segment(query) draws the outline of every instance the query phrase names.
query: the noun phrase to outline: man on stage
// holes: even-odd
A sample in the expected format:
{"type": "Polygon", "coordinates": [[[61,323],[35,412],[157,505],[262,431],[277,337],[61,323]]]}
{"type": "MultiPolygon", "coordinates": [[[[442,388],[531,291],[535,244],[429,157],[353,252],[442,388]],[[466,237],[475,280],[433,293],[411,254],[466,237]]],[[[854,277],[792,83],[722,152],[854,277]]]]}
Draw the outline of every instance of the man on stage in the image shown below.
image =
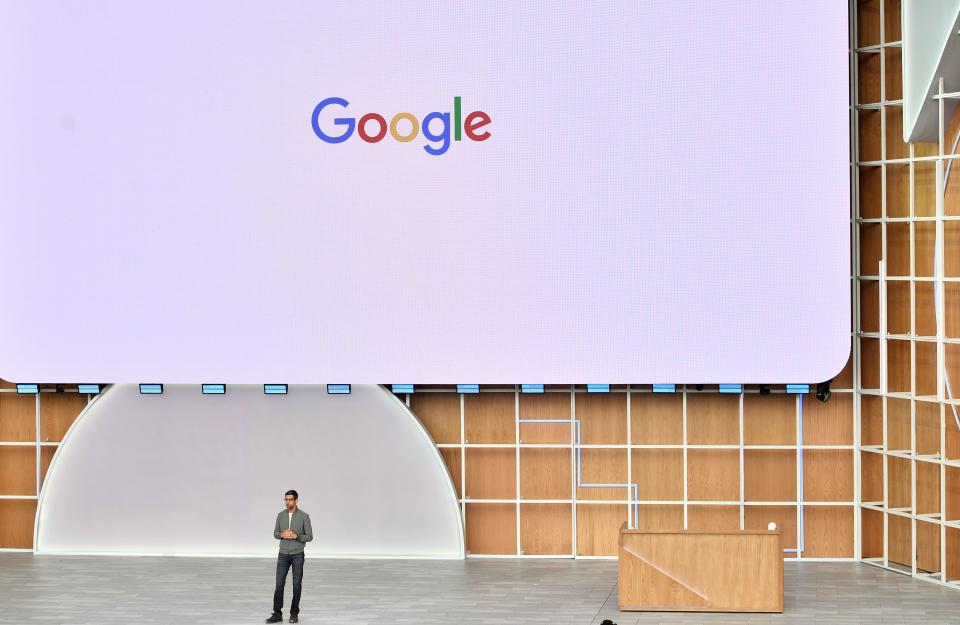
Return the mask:
{"type": "Polygon", "coordinates": [[[293,594],[290,612],[290,623],[298,623],[298,618],[304,560],[304,545],[313,539],[309,515],[297,507],[298,493],[294,490],[288,490],[284,497],[286,509],[278,514],[273,536],[280,541],[276,572],[276,584],[273,605],[273,613],[265,623],[282,623],[282,610],[286,577],[291,565],[293,569],[293,594]]]}

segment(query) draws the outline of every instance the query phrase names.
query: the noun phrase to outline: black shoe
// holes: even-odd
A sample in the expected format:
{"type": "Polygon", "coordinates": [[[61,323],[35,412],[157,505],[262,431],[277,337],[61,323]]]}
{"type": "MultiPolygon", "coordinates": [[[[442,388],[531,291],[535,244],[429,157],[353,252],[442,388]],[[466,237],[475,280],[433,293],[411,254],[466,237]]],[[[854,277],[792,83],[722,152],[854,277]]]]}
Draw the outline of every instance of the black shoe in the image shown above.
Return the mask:
{"type": "Polygon", "coordinates": [[[279,623],[283,621],[282,614],[276,613],[267,618],[265,622],[268,623],[279,623]]]}
{"type": "Polygon", "coordinates": [[[291,616],[289,620],[290,623],[298,623],[298,615],[291,615],[291,616]]]}

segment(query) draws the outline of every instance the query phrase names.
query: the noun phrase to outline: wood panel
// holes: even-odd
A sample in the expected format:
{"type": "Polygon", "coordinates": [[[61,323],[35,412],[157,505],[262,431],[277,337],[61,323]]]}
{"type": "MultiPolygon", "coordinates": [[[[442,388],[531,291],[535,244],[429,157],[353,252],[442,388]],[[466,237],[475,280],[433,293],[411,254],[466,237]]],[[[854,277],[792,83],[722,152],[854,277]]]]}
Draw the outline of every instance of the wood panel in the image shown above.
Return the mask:
{"type": "Polygon", "coordinates": [[[860,344],[861,363],[860,376],[862,389],[870,389],[879,390],[880,384],[879,340],[874,338],[863,337],[859,338],[860,344]]]}
{"type": "Polygon", "coordinates": [[[0,500],[0,548],[10,548],[29,549],[33,547],[33,539],[34,523],[36,512],[36,500],[0,500]]]}
{"type": "Polygon", "coordinates": [[[875,510],[867,509],[861,509],[861,556],[864,558],[875,558],[883,556],[884,549],[883,520],[884,514],[875,510]]]}
{"type": "Polygon", "coordinates": [[[813,401],[811,397],[805,397],[803,404],[803,439],[805,445],[853,445],[853,409],[854,393],[839,393],[835,392],[827,402],[813,401]]]}
{"type": "Polygon", "coordinates": [[[870,166],[866,165],[857,167],[859,179],[859,203],[860,217],[869,219],[882,218],[882,168],[878,166],[870,166]]]}
{"type": "Polygon", "coordinates": [[[887,368],[888,390],[892,392],[912,392],[911,359],[911,342],[907,340],[887,339],[887,368]]]}
{"type": "Polygon", "coordinates": [[[797,418],[796,395],[778,394],[761,395],[757,394],[744,395],[744,443],[748,445],[783,445],[796,444],[797,418]]]}
{"type": "Polygon", "coordinates": [[[638,484],[638,499],[643,500],[666,501],[683,501],[683,453],[681,449],[633,449],[631,482],[638,484]]]}
{"type": "Polygon", "coordinates": [[[32,496],[37,494],[36,487],[36,446],[2,446],[0,450],[0,495],[23,495],[32,496]]]}
{"type": "MultiPolygon", "coordinates": [[[[910,216],[910,205],[909,164],[887,164],[886,169],[887,210],[885,215],[889,218],[906,218],[910,216]]],[[[905,226],[903,230],[907,236],[907,245],[902,252],[907,264],[907,270],[904,274],[900,259],[893,263],[896,271],[887,275],[909,275],[909,261],[910,257],[909,244],[909,226],[905,224],[896,224],[905,226]]]]}
{"type": "MultiPolygon", "coordinates": [[[[739,452],[735,450],[692,449],[688,451],[688,500],[715,501],[739,501],[739,452]]],[[[706,529],[720,529],[718,528],[702,528],[706,529]]]]}
{"type": "Polygon", "coordinates": [[[533,555],[560,555],[569,556],[573,554],[572,543],[572,504],[520,504],[520,541],[522,553],[533,555]]]}
{"type": "Polygon", "coordinates": [[[878,262],[883,259],[882,234],[882,224],[878,223],[861,223],[859,227],[860,231],[859,266],[860,275],[865,276],[878,276],[879,268],[878,262]]]}
{"type": "Polygon", "coordinates": [[[13,393],[5,392],[0,394],[0,442],[32,442],[36,440],[36,400],[34,395],[20,395],[13,393]]]}
{"type": "Polygon", "coordinates": [[[450,475],[456,491],[458,499],[463,498],[462,481],[462,463],[461,450],[458,448],[441,448],[439,450],[450,475]]]}
{"type": "Polygon", "coordinates": [[[803,558],[849,558],[854,556],[854,510],[852,506],[806,506],[804,510],[805,548],[803,558]]]}
{"type": "Polygon", "coordinates": [[[516,420],[515,393],[482,393],[471,395],[464,395],[464,418],[465,442],[470,443],[499,444],[514,444],[516,440],[516,420]]]}
{"type": "Polygon", "coordinates": [[[849,346],[849,357],[844,367],[835,377],[832,386],[835,389],[844,389],[849,390],[853,389],[853,364],[852,341],[849,346]]]}
{"type": "Polygon", "coordinates": [[[468,503],[466,507],[466,519],[465,526],[466,549],[469,554],[516,554],[516,506],[512,504],[498,504],[468,503]]]}
{"type": "Polygon", "coordinates": [[[912,505],[912,481],[910,461],[903,458],[887,456],[886,460],[888,464],[887,476],[888,482],[888,507],[893,508],[910,509],[912,505]]]}
{"type": "Polygon", "coordinates": [[[899,564],[908,567],[912,567],[912,558],[911,554],[912,546],[912,538],[911,521],[907,518],[892,514],[888,514],[887,555],[890,562],[899,564]]]}
{"type": "Polygon", "coordinates": [[[909,144],[903,141],[903,115],[902,106],[896,105],[887,105],[884,109],[886,128],[886,159],[904,159],[909,157],[909,144]]]}
{"type": "Polygon", "coordinates": [[[946,558],[947,568],[946,573],[948,581],[955,581],[960,580],[960,529],[949,527],[946,528],[946,558]]]}
{"type": "Polygon", "coordinates": [[[861,498],[862,502],[871,503],[882,503],[883,499],[883,457],[880,453],[865,452],[861,452],[861,498]]]}
{"type": "MultiPolygon", "coordinates": [[[[583,484],[628,484],[627,461],[627,449],[603,449],[591,448],[581,450],[581,479],[583,484]]],[[[627,500],[629,496],[629,488],[578,488],[577,498],[587,500],[627,500]]]]}
{"type": "Polygon", "coordinates": [[[921,455],[940,455],[940,404],[924,401],[917,401],[914,406],[914,422],[916,426],[916,439],[917,453],[921,455]]]}
{"type": "Polygon", "coordinates": [[[880,0],[857,0],[857,47],[866,47],[880,44],[881,39],[880,32],[881,25],[880,20],[880,0]]]}
{"type": "Polygon", "coordinates": [[[780,502],[797,501],[797,464],[796,452],[792,450],[745,450],[744,455],[744,501],[780,502]]]}
{"type": "Polygon", "coordinates": [[[45,481],[46,475],[54,455],[58,448],[50,446],[41,447],[41,486],[45,481]]]}
{"type": "Polygon", "coordinates": [[[679,445],[683,443],[683,396],[679,393],[672,394],[660,393],[636,393],[631,395],[631,434],[633,444],[649,445],[656,444],[668,444],[679,445]]]}
{"type": "MultiPolygon", "coordinates": [[[[910,224],[904,223],[891,222],[886,224],[886,272],[888,276],[910,276],[910,224]]],[[[906,314],[909,315],[909,309],[906,314]]]]}
{"type": "MultiPolygon", "coordinates": [[[[883,136],[881,122],[881,112],[878,110],[858,110],[859,136],[859,161],[877,161],[881,160],[881,153],[883,136]]],[[[873,271],[870,275],[877,275],[873,271]]]]}
{"type": "MultiPolygon", "coordinates": [[[[901,41],[902,37],[901,30],[902,26],[901,21],[901,0],[884,0],[884,39],[887,43],[901,41]]],[[[888,100],[893,98],[887,97],[888,100]]]]}
{"type": "Polygon", "coordinates": [[[861,445],[883,445],[883,423],[882,419],[883,403],[883,398],[879,396],[869,395],[860,395],[861,445]]]}
{"type": "Polygon", "coordinates": [[[738,532],[727,534],[687,532],[642,532],[635,530],[623,530],[620,537],[621,544],[618,567],[618,606],[620,610],[651,611],[783,612],[783,564],[781,552],[781,536],[777,533],[752,533],[738,532]]]}
{"type": "Polygon", "coordinates": [[[916,564],[919,571],[932,572],[938,572],[941,570],[940,553],[940,526],[936,524],[918,520],[916,523],[916,537],[917,549],[916,556],[917,560],[916,564]]]}
{"type": "Polygon", "coordinates": [[[627,444],[627,393],[578,393],[575,400],[576,416],[581,422],[581,444],[627,444]]]}
{"type": "Polygon", "coordinates": [[[638,518],[638,529],[650,531],[663,530],[683,530],[683,509],[682,505],[645,505],[639,507],[638,518]]]}
{"type": "Polygon", "coordinates": [[[454,393],[416,393],[410,396],[410,408],[421,421],[436,443],[460,443],[460,396],[454,393]]]}
{"type": "Polygon", "coordinates": [[[911,451],[911,441],[911,400],[888,397],[887,402],[887,449],[891,451],[911,451]]]}
{"type": "Polygon", "coordinates": [[[881,55],[873,52],[857,53],[857,96],[859,104],[873,104],[881,101],[881,55]]]}
{"type": "Polygon", "coordinates": [[[934,514],[940,512],[940,465],[919,460],[916,464],[916,481],[915,485],[916,507],[916,514],[934,514]]]}
{"type": "Polygon", "coordinates": [[[804,497],[805,501],[844,502],[854,500],[854,450],[804,450],[803,465],[804,497]]]}
{"type": "MultiPolygon", "coordinates": [[[[744,511],[744,530],[766,530],[770,522],[775,522],[778,529],[782,531],[782,549],[797,549],[797,506],[745,506],[744,511]]],[[[795,557],[795,554],[784,554],[784,557],[795,557]]]]}
{"type": "Polygon", "coordinates": [[[738,530],[740,526],[740,515],[739,506],[715,505],[688,505],[688,529],[693,530],[716,531],[723,531],[738,530]]]}
{"type": "MultiPolygon", "coordinates": [[[[915,331],[916,336],[936,336],[936,310],[934,304],[934,282],[915,282],[914,287],[914,317],[916,326],[915,331]]],[[[950,286],[960,286],[955,283],[945,283],[947,307],[951,301],[950,294],[950,286]]],[[[957,318],[956,312],[952,311],[948,316],[948,325],[951,318],[957,318]]]]}
{"type": "MultiPolygon", "coordinates": [[[[920,217],[931,217],[936,215],[936,166],[934,162],[922,162],[914,162],[914,215],[920,217]]],[[[939,152],[934,143],[934,153],[939,152]]]]}
{"type": "Polygon", "coordinates": [[[937,394],[937,373],[936,343],[928,342],[918,341],[914,343],[915,357],[914,374],[916,387],[913,393],[918,396],[932,396],[937,394]]]}
{"type": "Polygon", "coordinates": [[[41,440],[47,442],[61,442],[67,431],[79,415],[87,407],[89,397],[85,394],[73,393],[43,393],[40,399],[41,423],[41,440]]]}
{"type": "MultiPolygon", "coordinates": [[[[520,418],[524,420],[534,419],[551,420],[560,419],[567,420],[571,419],[570,393],[564,392],[549,392],[542,394],[520,394],[520,418]]],[[[538,444],[571,444],[573,425],[561,424],[537,424],[521,423],[520,428],[521,441],[525,443],[538,444]]]]}
{"type": "Polygon", "coordinates": [[[935,224],[932,222],[917,222],[913,224],[914,230],[914,272],[917,277],[932,277],[934,268],[934,259],[933,255],[935,240],[935,224]]]}
{"type": "Polygon", "coordinates": [[[860,302],[860,316],[858,326],[862,332],[879,332],[879,305],[880,283],[878,280],[870,279],[859,279],[858,283],[860,302]]]}
{"type": "Polygon", "coordinates": [[[627,521],[628,515],[628,506],[612,504],[577,504],[577,555],[592,555],[613,556],[617,554],[618,535],[621,524],[627,521]]]}
{"type": "MultiPolygon", "coordinates": [[[[955,339],[960,338],[960,283],[952,282],[944,283],[945,299],[945,327],[946,337],[955,339]]],[[[928,295],[924,303],[928,327],[930,323],[930,318],[933,318],[934,332],[935,330],[935,310],[932,303],[933,297],[933,285],[928,283],[927,287],[928,295]]],[[[917,307],[921,306],[918,302],[917,307]]]]}
{"type": "MultiPolygon", "coordinates": [[[[911,282],[896,280],[887,280],[886,284],[887,312],[887,333],[892,334],[911,334],[911,282]]],[[[909,262],[909,255],[906,260],[909,262]]]]}
{"type": "Polygon", "coordinates": [[[740,435],[739,414],[739,396],[714,393],[687,393],[687,431],[689,444],[739,444],[740,435]]]}
{"type": "Polygon", "coordinates": [[[525,499],[559,499],[570,500],[572,493],[572,466],[571,451],[567,449],[556,449],[522,448],[520,452],[521,471],[520,476],[520,489],[521,497],[525,499]]]}
{"type": "Polygon", "coordinates": [[[945,520],[954,521],[960,520],[960,468],[948,466],[945,469],[945,491],[946,501],[945,520]]]}
{"type": "Polygon", "coordinates": [[[947,277],[960,277],[960,222],[953,220],[944,222],[944,275],[947,277]]]}
{"type": "Polygon", "coordinates": [[[516,458],[514,449],[482,448],[467,448],[466,453],[466,497],[474,499],[514,499],[516,495],[516,458]]]}

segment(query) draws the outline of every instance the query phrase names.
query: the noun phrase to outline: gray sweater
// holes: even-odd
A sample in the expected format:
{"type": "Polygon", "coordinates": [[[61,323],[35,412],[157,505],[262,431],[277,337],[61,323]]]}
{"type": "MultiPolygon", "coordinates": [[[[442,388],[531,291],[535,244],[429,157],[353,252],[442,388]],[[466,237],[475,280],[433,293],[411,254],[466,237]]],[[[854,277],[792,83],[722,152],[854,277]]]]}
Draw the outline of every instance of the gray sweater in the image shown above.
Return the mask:
{"type": "Polygon", "coordinates": [[[308,514],[297,508],[291,519],[286,509],[278,514],[274,531],[274,538],[280,540],[279,550],[280,554],[290,554],[303,553],[305,544],[313,539],[311,523],[308,514]],[[281,538],[281,532],[289,528],[298,535],[298,539],[291,539],[281,538]]]}

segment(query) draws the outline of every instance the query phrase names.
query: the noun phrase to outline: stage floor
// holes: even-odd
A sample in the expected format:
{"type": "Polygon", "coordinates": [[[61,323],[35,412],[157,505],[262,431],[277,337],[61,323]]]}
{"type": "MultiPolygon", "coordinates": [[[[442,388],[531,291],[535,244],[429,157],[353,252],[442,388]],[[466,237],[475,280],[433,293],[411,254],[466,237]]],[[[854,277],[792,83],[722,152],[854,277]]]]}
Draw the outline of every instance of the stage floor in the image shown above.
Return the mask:
{"type": "MultiPolygon", "coordinates": [[[[699,623],[892,624],[932,624],[960,623],[960,592],[858,563],[786,563],[784,614],[619,613],[616,606],[616,562],[595,560],[475,559],[464,561],[393,560],[306,560],[300,622],[345,625],[386,624],[437,625],[570,624],[598,624],[607,617],[620,625],[642,623],[687,624],[699,623]]],[[[133,623],[182,624],[215,624],[262,623],[271,611],[275,561],[267,559],[49,556],[3,552],[0,556],[0,623],[127,624],[133,623]]],[[[284,618],[288,617],[291,584],[288,580],[284,618]]]]}

